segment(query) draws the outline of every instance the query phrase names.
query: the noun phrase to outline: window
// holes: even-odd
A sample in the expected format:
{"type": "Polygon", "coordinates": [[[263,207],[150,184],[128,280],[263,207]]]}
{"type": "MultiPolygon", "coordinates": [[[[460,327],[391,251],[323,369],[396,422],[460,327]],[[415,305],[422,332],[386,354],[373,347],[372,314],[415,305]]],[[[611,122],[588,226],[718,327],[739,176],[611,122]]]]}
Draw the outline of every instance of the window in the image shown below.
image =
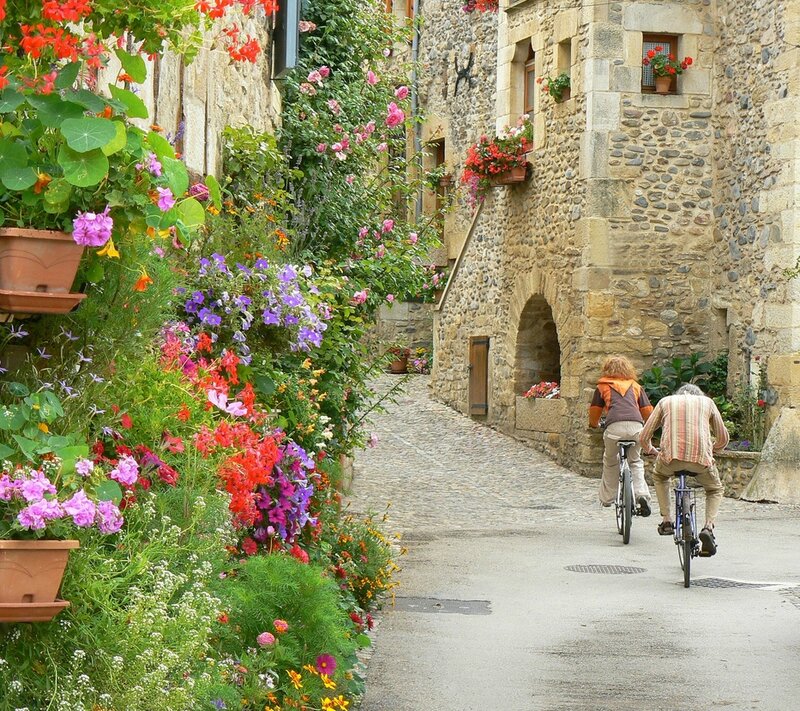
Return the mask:
{"type": "MultiPolygon", "coordinates": [[[[671,53],[677,56],[678,52],[678,36],[671,35],[643,34],[642,55],[643,60],[650,49],[654,50],[658,46],[662,47],[662,53],[667,54],[671,53]]],[[[653,72],[651,66],[642,66],[642,76],[641,91],[651,93],[655,92],[655,84],[653,72]]],[[[673,75],[670,87],[670,93],[677,93],[677,77],[673,75]]]]}
{"type": "Polygon", "coordinates": [[[523,113],[528,114],[533,114],[534,110],[534,101],[536,84],[535,63],[535,53],[530,45],[524,67],[524,100],[523,113]]]}
{"type": "MultiPolygon", "coordinates": [[[[434,189],[435,197],[434,210],[435,208],[435,220],[437,231],[441,239],[444,240],[444,208],[446,203],[447,193],[452,177],[443,173],[434,189]]],[[[445,138],[432,141],[431,150],[434,171],[445,171],[445,138]]]]}
{"type": "Polygon", "coordinates": [[[414,19],[414,0],[406,0],[406,17],[414,19]]]}

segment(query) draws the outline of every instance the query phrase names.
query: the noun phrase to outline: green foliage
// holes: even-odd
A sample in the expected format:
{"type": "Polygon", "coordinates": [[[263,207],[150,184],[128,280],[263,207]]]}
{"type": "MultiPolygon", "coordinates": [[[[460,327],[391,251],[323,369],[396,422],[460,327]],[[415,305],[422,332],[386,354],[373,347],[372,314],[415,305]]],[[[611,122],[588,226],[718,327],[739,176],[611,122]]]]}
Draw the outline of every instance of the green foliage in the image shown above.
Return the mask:
{"type": "Polygon", "coordinates": [[[669,361],[643,372],[641,376],[641,383],[647,393],[649,400],[654,404],[664,397],[672,394],[683,384],[692,383],[705,388],[713,367],[712,362],[702,360],[705,354],[699,352],[687,357],[674,357],[669,361]]]}
{"type": "MultiPolygon", "coordinates": [[[[270,674],[276,681],[276,688],[285,694],[294,695],[294,690],[287,674],[289,670],[301,672],[303,666],[324,654],[334,656],[337,666],[332,678],[338,686],[347,688],[352,686],[345,673],[355,665],[356,637],[353,623],[343,607],[336,583],[316,564],[304,564],[284,553],[249,558],[236,573],[221,583],[219,593],[228,612],[229,621],[220,636],[218,657],[242,659],[241,650],[243,645],[252,649],[241,662],[247,673],[242,676],[240,694],[252,704],[251,708],[263,708],[269,691],[259,679],[259,674],[270,674]],[[257,637],[266,631],[277,637],[274,644],[258,650],[257,637]],[[281,634],[275,625],[275,619],[288,622],[288,630],[281,634]]],[[[303,693],[324,693],[322,681],[312,674],[303,672],[303,693]]],[[[210,693],[219,695],[221,689],[217,688],[210,693]]]]}
{"type": "Polygon", "coordinates": [[[555,78],[546,77],[541,81],[543,90],[547,93],[557,102],[561,102],[562,100],[563,92],[571,86],[571,82],[569,74],[566,72],[561,72],[555,78]]]}

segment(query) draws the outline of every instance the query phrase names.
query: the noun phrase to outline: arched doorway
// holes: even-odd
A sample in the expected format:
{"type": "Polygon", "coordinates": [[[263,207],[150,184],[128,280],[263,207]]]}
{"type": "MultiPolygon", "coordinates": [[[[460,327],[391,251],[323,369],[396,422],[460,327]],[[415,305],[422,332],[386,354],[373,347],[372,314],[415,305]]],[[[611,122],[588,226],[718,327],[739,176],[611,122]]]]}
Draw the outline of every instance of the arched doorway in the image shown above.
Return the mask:
{"type": "Polygon", "coordinates": [[[517,395],[522,395],[534,384],[544,381],[560,382],[561,374],[560,366],[561,356],[557,331],[551,307],[542,295],[538,294],[531,297],[526,304],[520,317],[515,358],[515,390],[517,395]]]}

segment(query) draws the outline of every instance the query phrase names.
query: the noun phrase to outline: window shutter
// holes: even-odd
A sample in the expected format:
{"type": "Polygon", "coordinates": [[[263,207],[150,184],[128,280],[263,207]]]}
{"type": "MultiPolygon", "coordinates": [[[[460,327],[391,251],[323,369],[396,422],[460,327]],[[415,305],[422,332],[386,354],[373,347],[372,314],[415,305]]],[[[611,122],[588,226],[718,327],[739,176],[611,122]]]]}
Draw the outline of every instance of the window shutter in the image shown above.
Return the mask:
{"type": "Polygon", "coordinates": [[[276,16],[273,46],[274,58],[274,78],[279,79],[296,66],[298,61],[299,45],[299,31],[300,9],[301,0],[281,0],[276,16]]]}

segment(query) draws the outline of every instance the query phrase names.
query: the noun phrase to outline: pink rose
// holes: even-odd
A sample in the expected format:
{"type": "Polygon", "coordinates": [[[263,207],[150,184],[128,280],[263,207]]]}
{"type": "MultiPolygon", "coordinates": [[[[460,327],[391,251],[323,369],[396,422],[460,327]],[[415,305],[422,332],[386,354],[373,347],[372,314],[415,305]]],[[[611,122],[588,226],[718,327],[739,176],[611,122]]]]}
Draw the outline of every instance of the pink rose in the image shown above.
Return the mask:
{"type": "Polygon", "coordinates": [[[307,78],[307,82],[314,84],[314,83],[321,84],[323,78],[321,74],[318,70],[313,70],[315,71],[310,72],[307,78]]]}
{"type": "Polygon", "coordinates": [[[392,101],[387,107],[387,116],[385,120],[386,125],[391,128],[402,124],[405,119],[405,113],[392,101]]]}
{"type": "Polygon", "coordinates": [[[376,85],[378,82],[378,78],[376,74],[372,70],[368,70],[366,76],[366,80],[369,85],[376,85]]]}
{"type": "Polygon", "coordinates": [[[359,229],[358,236],[362,239],[366,237],[369,231],[369,229],[365,226],[359,229]]]}
{"type": "Polygon", "coordinates": [[[334,115],[339,115],[341,111],[340,105],[336,99],[331,99],[326,102],[328,107],[334,115]]]}
{"type": "Polygon", "coordinates": [[[324,153],[327,149],[327,144],[325,143],[318,143],[316,147],[316,151],[319,153],[324,153]]]}
{"type": "Polygon", "coordinates": [[[409,94],[409,90],[407,86],[399,86],[395,91],[395,97],[400,100],[404,100],[409,94]]]}
{"type": "Polygon", "coordinates": [[[384,152],[388,149],[387,143],[383,142],[376,146],[376,150],[379,152],[384,152]]]}
{"type": "Polygon", "coordinates": [[[408,238],[410,243],[412,244],[416,244],[418,240],[418,236],[416,232],[410,232],[408,238]]]}
{"type": "Polygon", "coordinates": [[[387,302],[392,303],[395,301],[395,297],[394,295],[390,293],[391,294],[387,294],[386,299],[387,302]]]}
{"type": "Polygon", "coordinates": [[[351,299],[351,304],[356,305],[363,304],[367,300],[368,294],[368,290],[365,289],[354,293],[351,299]]]}
{"type": "Polygon", "coordinates": [[[353,174],[346,176],[345,181],[348,185],[353,185],[355,178],[353,174]]]}
{"type": "Polygon", "coordinates": [[[327,78],[330,74],[330,68],[324,65],[319,68],[318,72],[323,78],[327,78]]]}
{"type": "Polygon", "coordinates": [[[387,219],[383,221],[381,231],[384,233],[390,232],[394,226],[394,221],[391,219],[387,219]]]}

